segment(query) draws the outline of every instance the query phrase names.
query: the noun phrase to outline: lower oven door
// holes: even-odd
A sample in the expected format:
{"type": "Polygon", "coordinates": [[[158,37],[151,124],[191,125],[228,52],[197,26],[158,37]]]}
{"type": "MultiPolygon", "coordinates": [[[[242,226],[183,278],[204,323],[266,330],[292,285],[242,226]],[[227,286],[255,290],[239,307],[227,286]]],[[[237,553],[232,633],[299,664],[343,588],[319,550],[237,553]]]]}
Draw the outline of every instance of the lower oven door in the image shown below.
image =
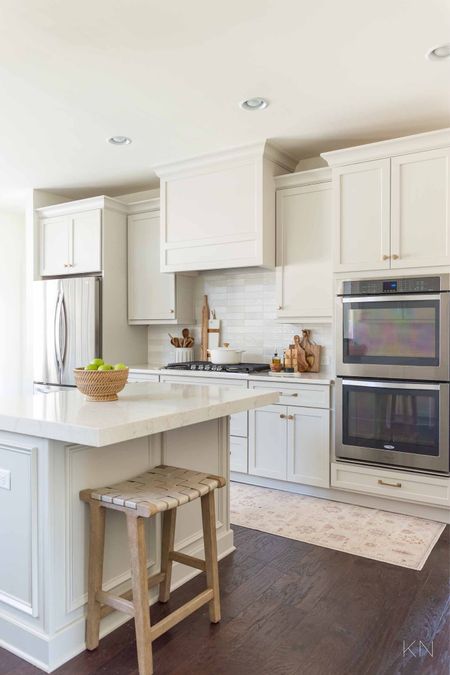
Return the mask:
{"type": "Polygon", "coordinates": [[[426,384],[406,382],[353,380],[338,378],[336,384],[336,459],[347,459],[425,471],[450,473],[449,449],[450,423],[449,384],[426,384]]]}

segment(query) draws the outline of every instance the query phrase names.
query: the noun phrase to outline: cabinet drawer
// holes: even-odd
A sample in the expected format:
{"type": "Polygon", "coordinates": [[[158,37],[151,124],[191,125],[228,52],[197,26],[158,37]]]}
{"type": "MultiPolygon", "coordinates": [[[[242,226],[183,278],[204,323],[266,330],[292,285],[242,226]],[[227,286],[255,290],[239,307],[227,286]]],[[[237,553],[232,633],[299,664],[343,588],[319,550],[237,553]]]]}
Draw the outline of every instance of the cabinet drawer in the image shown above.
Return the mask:
{"type": "Polygon", "coordinates": [[[249,386],[253,389],[264,389],[278,392],[280,396],[279,401],[280,404],[291,406],[299,406],[321,408],[330,408],[330,388],[326,385],[311,385],[283,383],[262,383],[250,381],[249,386]]]}
{"type": "Polygon", "coordinates": [[[248,416],[246,411],[234,414],[230,416],[230,434],[233,436],[237,436],[245,438],[248,436],[248,416]]]}
{"type": "Polygon", "coordinates": [[[242,473],[248,473],[248,451],[247,438],[230,436],[230,470],[242,473]]]}
{"type": "Polygon", "coordinates": [[[135,373],[130,371],[128,379],[129,383],[143,382],[148,381],[155,382],[159,382],[159,375],[151,373],[135,373]]]}
{"type": "Polygon", "coordinates": [[[189,376],[175,375],[161,374],[160,379],[161,382],[186,384],[202,386],[211,386],[209,385],[228,387],[232,386],[236,387],[246,388],[246,380],[228,379],[220,377],[215,377],[188,375],[189,376]]]}
{"type": "Polygon", "coordinates": [[[349,465],[342,463],[331,463],[331,479],[332,487],[391,498],[450,508],[450,478],[423,475],[359,466],[349,465]]]}

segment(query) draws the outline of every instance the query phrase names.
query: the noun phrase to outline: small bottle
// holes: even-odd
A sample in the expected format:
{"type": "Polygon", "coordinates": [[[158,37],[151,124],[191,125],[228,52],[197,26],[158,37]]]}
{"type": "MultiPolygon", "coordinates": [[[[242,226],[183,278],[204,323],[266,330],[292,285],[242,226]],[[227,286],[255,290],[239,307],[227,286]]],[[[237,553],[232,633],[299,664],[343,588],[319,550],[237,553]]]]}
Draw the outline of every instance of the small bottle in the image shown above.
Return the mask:
{"type": "Polygon", "coordinates": [[[277,349],[276,347],[271,363],[271,370],[274,372],[281,372],[282,367],[281,364],[281,360],[279,356],[278,355],[277,349]]]}

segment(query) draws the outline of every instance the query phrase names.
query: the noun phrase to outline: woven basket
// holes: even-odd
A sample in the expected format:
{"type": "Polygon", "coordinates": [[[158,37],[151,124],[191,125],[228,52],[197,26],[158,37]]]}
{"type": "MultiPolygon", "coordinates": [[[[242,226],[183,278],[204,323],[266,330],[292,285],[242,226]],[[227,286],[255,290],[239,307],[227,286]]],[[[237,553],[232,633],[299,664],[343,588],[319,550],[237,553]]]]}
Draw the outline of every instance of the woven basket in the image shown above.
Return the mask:
{"type": "Polygon", "coordinates": [[[128,379],[129,369],[104,371],[92,370],[86,370],[83,368],[74,368],[75,383],[78,389],[86,396],[88,401],[97,401],[101,402],[118,400],[117,393],[123,389],[128,379]]]}

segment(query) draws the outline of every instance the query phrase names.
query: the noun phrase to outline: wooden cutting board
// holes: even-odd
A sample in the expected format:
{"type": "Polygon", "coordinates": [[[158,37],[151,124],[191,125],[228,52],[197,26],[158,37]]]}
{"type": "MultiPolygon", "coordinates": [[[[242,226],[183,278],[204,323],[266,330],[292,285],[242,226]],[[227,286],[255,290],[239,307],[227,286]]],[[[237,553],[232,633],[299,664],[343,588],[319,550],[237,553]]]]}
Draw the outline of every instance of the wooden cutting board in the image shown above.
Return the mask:
{"type": "Polygon", "coordinates": [[[201,360],[206,361],[208,358],[208,330],[209,318],[210,312],[208,302],[208,296],[204,294],[204,300],[202,308],[202,314],[201,337],[201,360]]]}

